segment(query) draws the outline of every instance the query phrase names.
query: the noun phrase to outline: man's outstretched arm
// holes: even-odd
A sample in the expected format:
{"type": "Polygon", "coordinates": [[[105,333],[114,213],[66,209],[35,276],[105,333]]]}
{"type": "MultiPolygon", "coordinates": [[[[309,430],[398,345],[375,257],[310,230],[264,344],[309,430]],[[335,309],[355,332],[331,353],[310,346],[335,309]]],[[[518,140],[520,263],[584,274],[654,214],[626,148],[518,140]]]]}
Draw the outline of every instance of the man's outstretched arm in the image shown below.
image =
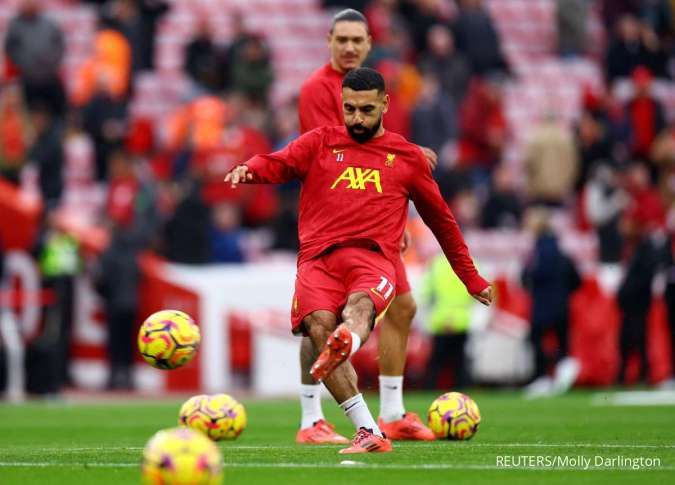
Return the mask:
{"type": "Polygon", "coordinates": [[[256,155],[244,163],[233,168],[223,180],[233,188],[242,183],[256,183],[281,184],[296,178],[302,180],[309,169],[310,164],[320,142],[321,134],[316,130],[304,135],[290,143],[283,149],[267,155],[256,155]]]}
{"type": "Polygon", "coordinates": [[[431,176],[430,170],[422,170],[411,179],[410,192],[411,197],[418,211],[426,225],[431,229],[453,269],[473,297],[485,305],[489,305],[492,301],[493,295],[490,283],[480,276],[474,264],[460,229],[452,213],[444,200],[436,183],[431,176]]]}

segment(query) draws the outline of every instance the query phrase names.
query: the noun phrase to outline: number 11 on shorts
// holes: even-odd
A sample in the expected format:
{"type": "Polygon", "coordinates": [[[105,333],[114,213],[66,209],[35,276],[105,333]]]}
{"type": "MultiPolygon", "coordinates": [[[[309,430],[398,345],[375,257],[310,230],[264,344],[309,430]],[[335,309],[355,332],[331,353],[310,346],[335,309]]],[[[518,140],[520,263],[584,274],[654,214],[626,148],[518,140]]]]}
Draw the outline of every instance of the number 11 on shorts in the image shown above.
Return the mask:
{"type": "Polygon", "coordinates": [[[393,284],[385,277],[381,276],[381,280],[379,285],[373,290],[377,293],[382,296],[385,301],[388,300],[394,290],[393,284]]]}

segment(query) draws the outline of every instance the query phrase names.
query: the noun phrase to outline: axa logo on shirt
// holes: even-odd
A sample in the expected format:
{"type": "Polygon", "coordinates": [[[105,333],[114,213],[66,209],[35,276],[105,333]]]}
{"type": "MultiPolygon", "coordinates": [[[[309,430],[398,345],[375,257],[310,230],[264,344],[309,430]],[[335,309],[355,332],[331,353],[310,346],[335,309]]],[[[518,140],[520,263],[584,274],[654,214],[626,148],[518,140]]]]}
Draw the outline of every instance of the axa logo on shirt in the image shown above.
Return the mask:
{"type": "Polygon", "coordinates": [[[349,189],[362,190],[366,190],[368,184],[372,184],[378,193],[382,193],[380,177],[380,173],[378,169],[372,169],[356,167],[347,167],[335,181],[330,188],[333,189],[340,186],[341,182],[345,182],[344,188],[349,189]]]}

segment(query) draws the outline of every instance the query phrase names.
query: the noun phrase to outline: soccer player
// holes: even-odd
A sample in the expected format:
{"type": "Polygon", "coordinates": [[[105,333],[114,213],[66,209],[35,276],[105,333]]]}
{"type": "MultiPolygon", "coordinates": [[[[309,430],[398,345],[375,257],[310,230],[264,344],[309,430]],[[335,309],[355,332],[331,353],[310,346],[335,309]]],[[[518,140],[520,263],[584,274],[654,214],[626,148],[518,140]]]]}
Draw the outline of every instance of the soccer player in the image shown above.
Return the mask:
{"type": "MultiPolygon", "coordinates": [[[[433,440],[434,436],[415,413],[406,413],[403,402],[403,376],[408,336],[416,308],[402,259],[398,257],[395,262],[396,281],[395,298],[384,316],[379,336],[380,400],[380,415],[379,424],[391,439],[424,440],[433,440]]],[[[330,62],[313,73],[301,87],[298,106],[301,134],[322,126],[339,126],[344,123],[342,109],[342,81],[346,73],[361,66],[372,47],[366,19],[360,12],[350,9],[339,12],[333,19],[331,29],[328,34],[330,62]]],[[[312,361],[310,338],[304,338],[301,347],[301,388],[300,397],[302,412],[301,426],[295,441],[302,443],[341,443],[347,440],[335,432],[333,425],[326,421],[321,408],[320,385],[314,381],[309,372],[312,361]]],[[[432,150],[421,148],[432,166],[436,165],[436,155],[432,150]]],[[[404,235],[403,247],[408,244],[407,231],[404,235]]]]}
{"type": "Polygon", "coordinates": [[[400,258],[400,241],[406,224],[409,198],[413,200],[419,213],[435,235],[454,270],[472,296],[488,306],[492,300],[491,286],[477,272],[455,219],[443,199],[422,151],[399,135],[384,130],[382,119],[389,102],[382,76],[370,68],[356,68],[342,79],[344,126],[318,128],[303,135],[280,151],[267,155],[259,155],[234,168],[224,179],[234,187],[241,183],[282,183],[298,178],[302,183],[299,218],[300,251],[291,313],[293,333],[310,337],[312,357],[318,356],[310,370],[314,379],[323,382],[357,430],[351,445],[340,453],[386,452],[393,448],[373,418],[357,386],[357,375],[348,359],[367,339],[377,319],[392,302],[395,296],[396,278],[393,261],[400,258]]]}

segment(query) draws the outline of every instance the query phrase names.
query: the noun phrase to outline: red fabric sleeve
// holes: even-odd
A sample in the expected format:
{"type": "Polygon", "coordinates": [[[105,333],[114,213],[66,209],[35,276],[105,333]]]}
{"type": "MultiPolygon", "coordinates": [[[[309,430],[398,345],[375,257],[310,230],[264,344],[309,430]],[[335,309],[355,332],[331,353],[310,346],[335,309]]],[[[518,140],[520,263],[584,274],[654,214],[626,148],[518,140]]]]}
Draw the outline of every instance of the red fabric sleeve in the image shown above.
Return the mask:
{"type": "Polygon", "coordinates": [[[256,155],[245,163],[253,177],[249,183],[262,183],[281,184],[296,178],[303,180],[321,143],[321,135],[319,130],[314,130],[294,140],[281,150],[265,155],[256,155]]]}
{"type": "Polygon", "coordinates": [[[419,168],[416,174],[411,178],[410,195],[425,224],[429,227],[440,244],[442,249],[452,268],[471,294],[475,296],[489,286],[488,282],[480,276],[471,258],[469,251],[459,227],[452,213],[442,197],[438,186],[432,177],[429,166],[420,151],[419,157],[420,161],[419,168]]]}
{"type": "Polygon", "coordinates": [[[320,127],[341,125],[343,122],[341,118],[336,118],[333,108],[334,101],[330,93],[330,86],[323,86],[318,83],[313,83],[305,86],[300,91],[298,103],[298,110],[300,125],[300,132],[305,133],[309,131],[320,127]]]}

